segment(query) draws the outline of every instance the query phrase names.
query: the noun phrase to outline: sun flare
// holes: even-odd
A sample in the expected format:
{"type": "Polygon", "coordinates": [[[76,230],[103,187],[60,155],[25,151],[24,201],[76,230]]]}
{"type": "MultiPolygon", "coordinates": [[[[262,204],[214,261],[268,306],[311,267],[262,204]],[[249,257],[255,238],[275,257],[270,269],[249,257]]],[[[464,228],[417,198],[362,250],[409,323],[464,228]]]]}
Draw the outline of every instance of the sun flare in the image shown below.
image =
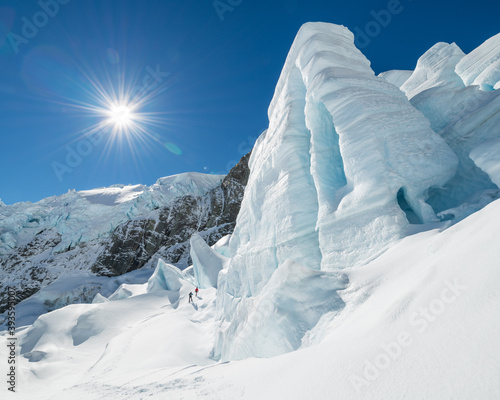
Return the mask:
{"type": "Polygon", "coordinates": [[[134,119],[132,111],[130,107],[126,105],[112,105],[110,108],[108,113],[109,117],[109,122],[117,128],[122,128],[122,129],[130,127],[134,119]]]}
{"type": "MultiPolygon", "coordinates": [[[[81,137],[104,137],[106,141],[106,155],[111,153],[115,147],[122,151],[129,149],[133,154],[140,149],[152,152],[156,146],[166,147],[165,142],[160,134],[156,133],[157,128],[164,131],[169,119],[165,117],[166,112],[150,111],[154,107],[160,93],[164,91],[164,87],[160,90],[153,90],[142,87],[134,80],[126,81],[125,74],[121,73],[116,75],[113,83],[111,78],[100,80],[91,74],[82,70],[82,74],[87,78],[86,85],[81,89],[86,96],[85,100],[70,99],[65,105],[69,105],[82,112],[82,116],[89,117],[89,126],[80,132],[81,137]]],[[[137,74],[129,73],[132,77],[137,74]]],[[[169,151],[173,152],[168,146],[169,151]]]]}

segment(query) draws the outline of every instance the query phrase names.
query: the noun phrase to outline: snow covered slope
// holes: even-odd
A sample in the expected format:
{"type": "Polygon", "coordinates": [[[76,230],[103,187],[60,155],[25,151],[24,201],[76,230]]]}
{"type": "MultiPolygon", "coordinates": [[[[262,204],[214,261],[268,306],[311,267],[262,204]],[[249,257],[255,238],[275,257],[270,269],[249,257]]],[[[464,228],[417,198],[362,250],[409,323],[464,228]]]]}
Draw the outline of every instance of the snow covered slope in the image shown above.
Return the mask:
{"type": "MultiPolygon", "coordinates": [[[[339,293],[346,305],[341,315],[327,314],[305,338],[299,351],[272,358],[255,358],[227,363],[215,363],[210,357],[213,336],[217,330],[215,289],[202,290],[192,306],[186,296],[195,287],[183,278],[179,291],[148,291],[148,283],[128,286],[131,297],[96,304],[72,305],[40,317],[36,323],[19,333],[20,355],[18,398],[23,399],[123,399],[163,398],[168,399],[319,399],[323,398],[411,400],[468,399],[492,399],[500,397],[500,345],[496,337],[500,327],[498,284],[500,280],[500,248],[494,244],[499,240],[500,201],[496,201],[447,230],[434,229],[405,237],[377,259],[361,268],[351,268],[345,271],[350,282],[349,287],[339,293]]],[[[4,353],[6,336],[1,335],[0,348],[4,353]]],[[[4,373],[6,365],[1,364],[0,373],[4,373]]]]}

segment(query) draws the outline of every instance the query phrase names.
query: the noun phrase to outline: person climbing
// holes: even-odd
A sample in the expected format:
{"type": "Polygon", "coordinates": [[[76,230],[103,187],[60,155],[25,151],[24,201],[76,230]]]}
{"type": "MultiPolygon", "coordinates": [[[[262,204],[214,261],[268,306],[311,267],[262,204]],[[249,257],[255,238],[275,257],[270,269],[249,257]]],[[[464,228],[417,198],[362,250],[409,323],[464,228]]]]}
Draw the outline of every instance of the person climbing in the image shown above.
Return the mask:
{"type": "Polygon", "coordinates": [[[191,303],[193,302],[193,296],[192,298],[193,294],[191,291],[189,294],[189,298],[188,302],[191,303]]]}
{"type": "Polygon", "coordinates": [[[198,287],[196,287],[195,292],[196,297],[198,297],[198,293],[199,291],[198,287]]]}

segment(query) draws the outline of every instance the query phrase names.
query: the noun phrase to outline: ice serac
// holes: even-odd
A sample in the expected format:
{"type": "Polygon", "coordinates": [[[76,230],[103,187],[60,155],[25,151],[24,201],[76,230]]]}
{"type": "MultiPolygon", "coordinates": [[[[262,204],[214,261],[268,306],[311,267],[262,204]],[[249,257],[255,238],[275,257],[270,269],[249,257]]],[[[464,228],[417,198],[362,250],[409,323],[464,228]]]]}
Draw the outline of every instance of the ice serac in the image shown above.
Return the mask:
{"type": "Polygon", "coordinates": [[[92,302],[92,304],[100,304],[105,303],[110,300],[108,300],[108,299],[99,293],[97,293],[92,302]]]}
{"type": "Polygon", "coordinates": [[[388,82],[398,87],[399,88],[405,83],[408,78],[412,75],[413,71],[409,70],[388,70],[390,71],[383,72],[378,75],[378,76],[383,78],[384,79],[388,82]]]}
{"type": "MultiPolygon", "coordinates": [[[[230,240],[231,260],[228,269],[219,276],[220,310],[224,316],[218,344],[237,340],[243,344],[246,340],[239,336],[253,302],[252,298],[259,298],[280,266],[290,259],[308,269],[330,271],[362,264],[390,243],[402,237],[409,223],[398,201],[398,192],[421,222],[437,220],[433,210],[425,201],[429,187],[444,185],[454,174],[457,163],[456,157],[443,140],[430,127],[429,121],[411,105],[405,95],[397,87],[374,74],[367,59],[354,45],[354,36],[346,27],[321,23],[308,23],[301,28],[288,55],[269,109],[269,128],[257,141],[250,159],[250,175],[235,230],[230,240]]],[[[286,336],[287,327],[281,326],[280,333],[290,344],[298,338],[286,336]]],[[[225,349],[215,346],[222,359],[229,356],[225,349]]]]}
{"type": "MultiPolygon", "coordinates": [[[[436,217],[424,200],[429,187],[443,185],[455,173],[456,159],[444,141],[430,129],[429,122],[411,106],[402,92],[384,80],[375,76],[367,59],[353,46],[353,34],[344,27],[329,24],[315,23],[304,25],[298,34],[288,56],[269,110],[269,130],[257,142],[250,161],[251,174],[237,223],[236,233],[231,241],[235,249],[234,265],[246,265],[263,271],[263,282],[285,259],[292,258],[313,269],[329,269],[353,265],[400,235],[407,222],[396,200],[398,191],[403,188],[407,200],[423,223],[436,217]],[[319,244],[320,254],[310,251],[315,240],[319,244]],[[270,257],[261,251],[267,246],[270,257]]],[[[251,285],[251,289],[259,289],[259,284],[251,285]]]]}
{"type": "MultiPolygon", "coordinates": [[[[490,139],[500,137],[500,91],[482,91],[478,86],[464,86],[472,82],[461,78],[458,73],[465,64],[486,67],[483,59],[484,51],[474,51],[465,56],[455,44],[438,43],[427,51],[418,61],[415,71],[402,87],[409,98],[412,105],[424,114],[431,123],[431,128],[444,139],[457,156],[459,163],[455,176],[441,188],[432,188],[429,192],[429,203],[437,213],[456,222],[468,215],[461,213],[460,217],[455,212],[466,203],[470,203],[469,210],[476,210],[484,206],[484,196],[480,193],[489,193],[496,187],[491,181],[488,175],[476,166],[469,157],[470,152],[481,143],[490,139]]],[[[488,41],[477,49],[483,48],[488,41]]],[[[493,198],[488,194],[489,201],[493,198]]]]}
{"type": "MultiPolygon", "coordinates": [[[[243,359],[251,356],[262,357],[271,357],[298,349],[301,345],[305,333],[316,325],[322,315],[328,312],[337,312],[345,306],[336,290],[345,288],[345,278],[334,272],[317,271],[307,268],[292,260],[288,260],[275,271],[259,297],[246,299],[246,323],[232,326],[235,330],[232,334],[234,340],[227,342],[219,340],[218,345],[224,345],[224,359],[243,359]]],[[[216,349],[216,353],[220,353],[222,349],[216,349]]]]}
{"type": "Polygon", "coordinates": [[[165,263],[162,259],[159,259],[155,270],[153,274],[150,278],[147,283],[147,293],[152,292],[164,290],[173,291],[179,291],[182,285],[180,281],[183,278],[180,269],[179,269],[173,265],[165,263]]]}
{"type": "Polygon", "coordinates": [[[466,56],[456,65],[456,72],[467,86],[474,85],[479,85],[482,90],[489,91],[496,89],[500,81],[500,33],[487,40],[481,45],[466,56]]]}
{"type": "Polygon", "coordinates": [[[228,234],[217,241],[212,247],[216,252],[226,257],[230,257],[229,250],[229,243],[231,236],[232,235],[228,234]]]}
{"type": "Polygon", "coordinates": [[[438,43],[424,53],[419,59],[416,67],[412,74],[402,86],[401,89],[407,96],[413,105],[419,109],[430,120],[432,128],[437,132],[442,129],[459,110],[463,110],[462,97],[455,97],[456,92],[460,93],[465,87],[460,77],[456,74],[455,69],[457,64],[465,55],[456,44],[438,43]]]}
{"type": "Polygon", "coordinates": [[[193,262],[195,282],[201,288],[217,287],[218,277],[219,272],[223,269],[228,260],[226,257],[220,254],[208,246],[201,236],[197,234],[193,234],[190,240],[191,247],[190,252],[193,262]]]}
{"type": "Polygon", "coordinates": [[[434,87],[450,86],[456,88],[463,88],[464,86],[461,78],[456,74],[454,70],[457,64],[465,55],[461,49],[454,43],[450,44],[441,42],[436,44],[421,57],[419,59],[415,70],[409,78],[404,83],[401,88],[406,94],[409,99],[413,98],[417,94],[427,89],[434,87]]]}
{"type": "Polygon", "coordinates": [[[454,175],[457,162],[456,157],[442,139],[431,130],[428,120],[411,106],[402,92],[392,85],[374,75],[369,62],[352,44],[352,34],[345,27],[323,24],[305,26],[302,42],[298,41],[295,67],[299,69],[307,90],[306,103],[306,124],[311,134],[311,171],[318,194],[319,208],[317,225],[322,256],[322,269],[345,267],[364,261],[391,241],[401,236],[408,222],[397,201],[397,193],[402,190],[407,202],[422,223],[437,219],[432,209],[425,201],[430,187],[443,185],[454,175]]]}
{"type": "Polygon", "coordinates": [[[475,147],[470,153],[470,157],[478,167],[487,173],[492,181],[500,188],[500,138],[488,140],[475,147]]]}

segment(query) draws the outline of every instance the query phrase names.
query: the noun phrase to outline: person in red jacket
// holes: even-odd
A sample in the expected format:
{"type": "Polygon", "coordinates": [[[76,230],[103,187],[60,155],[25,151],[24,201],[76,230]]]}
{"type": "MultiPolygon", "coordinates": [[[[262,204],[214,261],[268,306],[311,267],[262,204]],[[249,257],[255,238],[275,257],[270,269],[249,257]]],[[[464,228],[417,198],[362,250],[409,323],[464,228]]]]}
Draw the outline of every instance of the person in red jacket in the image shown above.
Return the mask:
{"type": "Polygon", "coordinates": [[[195,292],[196,297],[198,297],[198,293],[199,291],[198,287],[196,287],[195,292]]]}

